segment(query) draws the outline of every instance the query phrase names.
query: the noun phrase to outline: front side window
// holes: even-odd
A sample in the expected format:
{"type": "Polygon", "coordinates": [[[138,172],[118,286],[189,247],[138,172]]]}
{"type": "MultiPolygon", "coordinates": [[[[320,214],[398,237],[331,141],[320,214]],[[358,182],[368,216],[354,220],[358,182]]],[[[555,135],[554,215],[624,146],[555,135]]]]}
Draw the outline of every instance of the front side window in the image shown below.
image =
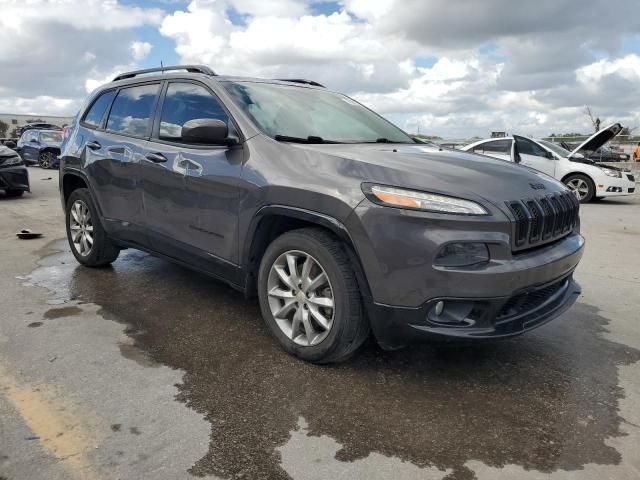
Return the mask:
{"type": "Polygon", "coordinates": [[[113,103],[107,123],[107,130],[119,133],[140,137],[148,136],[151,124],[151,119],[158,90],[160,84],[150,84],[124,88],[119,91],[113,103]]]}
{"type": "Polygon", "coordinates": [[[93,104],[85,116],[84,123],[94,127],[100,127],[104,114],[115,94],[115,90],[113,90],[102,93],[98,98],[93,104]]]}
{"type": "Polygon", "coordinates": [[[518,150],[520,154],[525,154],[542,157],[547,157],[547,151],[533,141],[526,139],[518,139],[517,146],[518,146],[518,150]]]}
{"type": "Polygon", "coordinates": [[[310,137],[318,138],[328,142],[349,143],[370,143],[386,141],[396,143],[415,143],[407,134],[389,122],[348,97],[325,90],[293,86],[252,82],[229,82],[224,85],[235,102],[254,122],[263,132],[272,137],[282,136],[306,139],[310,137]]]}
{"type": "Polygon", "coordinates": [[[219,103],[206,88],[200,85],[189,83],[169,83],[162,108],[159,135],[159,139],[181,142],[181,134],[182,126],[187,122],[194,119],[218,119],[228,124],[230,119],[219,103]]]}

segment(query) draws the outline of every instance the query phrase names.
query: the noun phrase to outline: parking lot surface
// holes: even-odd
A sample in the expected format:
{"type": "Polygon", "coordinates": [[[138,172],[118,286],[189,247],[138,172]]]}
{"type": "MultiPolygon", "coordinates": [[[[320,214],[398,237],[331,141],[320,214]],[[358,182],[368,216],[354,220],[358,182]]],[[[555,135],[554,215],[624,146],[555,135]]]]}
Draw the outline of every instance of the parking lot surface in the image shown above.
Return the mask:
{"type": "Polygon", "coordinates": [[[445,479],[639,479],[640,475],[640,201],[637,196],[581,206],[582,229],[588,243],[576,276],[584,291],[577,304],[561,318],[523,337],[478,345],[421,345],[395,352],[383,352],[371,341],[349,362],[327,368],[306,364],[285,354],[269,336],[256,303],[210,278],[137,251],[125,250],[111,268],[91,270],[77,265],[64,239],[63,215],[57,191],[57,172],[31,168],[32,194],[19,199],[0,198],[0,479],[180,479],[189,477],[263,479],[445,479]],[[19,241],[14,233],[24,228],[42,231],[43,238],[19,241]]]}

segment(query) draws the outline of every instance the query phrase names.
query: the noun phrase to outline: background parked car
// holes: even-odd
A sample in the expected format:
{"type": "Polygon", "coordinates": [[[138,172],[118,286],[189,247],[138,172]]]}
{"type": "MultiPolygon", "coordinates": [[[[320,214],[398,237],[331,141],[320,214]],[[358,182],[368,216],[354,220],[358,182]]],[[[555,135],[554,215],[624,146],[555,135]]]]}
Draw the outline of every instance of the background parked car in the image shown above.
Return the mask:
{"type": "Polygon", "coordinates": [[[4,190],[7,196],[21,196],[24,192],[30,190],[29,184],[28,171],[19,155],[13,150],[0,144],[0,190],[4,190]]]}
{"type": "Polygon", "coordinates": [[[558,144],[539,139],[528,138],[516,135],[504,138],[490,138],[467,145],[463,150],[521,164],[553,177],[562,182],[577,194],[581,203],[597,200],[605,197],[627,195],[635,193],[635,176],[630,171],[610,166],[598,165],[589,157],[623,130],[621,124],[615,123],[599,131],[570,151],[562,147],[558,144]]]}
{"type": "Polygon", "coordinates": [[[22,136],[22,134],[28,130],[34,129],[55,130],[62,130],[59,126],[53,124],[45,123],[30,123],[16,129],[17,136],[22,136]]]}
{"type": "Polygon", "coordinates": [[[59,163],[60,148],[62,141],[62,133],[59,129],[53,130],[29,129],[24,132],[18,142],[17,149],[25,163],[33,165],[37,164],[43,168],[53,168],[58,167],[59,163]]]}
{"type": "MultiPolygon", "coordinates": [[[[622,152],[617,151],[613,148],[609,146],[603,146],[591,154],[588,158],[596,162],[626,162],[630,160],[630,155],[622,152]]],[[[580,144],[574,143],[570,143],[562,142],[561,145],[564,148],[570,151],[576,148],[580,144]]]]}

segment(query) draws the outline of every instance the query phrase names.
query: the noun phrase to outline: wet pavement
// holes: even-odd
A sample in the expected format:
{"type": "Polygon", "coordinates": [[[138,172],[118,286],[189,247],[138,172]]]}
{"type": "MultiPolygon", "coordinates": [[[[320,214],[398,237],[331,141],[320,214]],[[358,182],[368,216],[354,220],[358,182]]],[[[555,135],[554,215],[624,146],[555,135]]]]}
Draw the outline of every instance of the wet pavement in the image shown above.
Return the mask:
{"type": "MultiPolygon", "coordinates": [[[[120,326],[121,335],[106,334],[100,339],[118,348],[120,365],[133,365],[105,375],[116,382],[93,377],[77,390],[94,389],[98,395],[127,388],[151,409],[154,399],[128,379],[129,369],[149,378],[150,383],[166,375],[167,366],[178,376],[172,401],[195,423],[209,435],[191,438],[184,447],[145,453],[144,462],[160,467],[180,461],[188,465],[177,478],[196,476],[261,479],[314,478],[436,478],[459,479],[488,478],[603,478],[640,478],[638,399],[640,395],[639,258],[637,251],[613,269],[599,246],[615,243],[637,245],[639,200],[584,206],[583,217],[589,247],[598,251],[586,255],[577,276],[586,293],[563,318],[517,339],[476,345],[421,345],[395,352],[383,352],[371,341],[348,363],[327,367],[308,365],[283,353],[269,336],[256,302],[207,277],[140,252],[127,249],[110,268],[90,270],[77,265],[65,241],[54,240],[37,252],[32,272],[13,280],[20,295],[39,295],[43,311],[39,317],[22,312],[21,328],[6,329],[13,336],[43,335],[60,340],[58,330],[65,327],[64,341],[73,342],[73,328],[81,331],[94,321],[120,326]]],[[[146,425],[127,425],[115,420],[98,428],[106,438],[139,437],[146,425]]],[[[93,478],[140,478],[107,468],[117,454],[98,460],[93,478]]],[[[0,341],[4,323],[17,320],[5,311],[0,318],[0,341]]],[[[126,443],[128,457],[139,454],[136,441],[126,443]]],[[[92,362],[91,351],[77,355],[73,362],[92,362]]],[[[9,363],[20,366],[19,352],[13,352],[9,363]]],[[[1,455],[18,448],[0,444],[1,455]]],[[[187,434],[166,425],[174,437],[187,434]]],[[[0,479],[4,470],[0,457],[0,479]]]]}

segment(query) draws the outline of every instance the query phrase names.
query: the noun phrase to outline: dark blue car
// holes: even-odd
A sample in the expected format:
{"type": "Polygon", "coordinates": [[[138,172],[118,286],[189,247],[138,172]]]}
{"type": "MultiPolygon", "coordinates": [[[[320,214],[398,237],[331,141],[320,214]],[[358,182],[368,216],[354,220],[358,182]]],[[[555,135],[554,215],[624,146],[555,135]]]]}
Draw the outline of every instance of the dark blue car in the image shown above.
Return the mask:
{"type": "Polygon", "coordinates": [[[57,168],[59,164],[60,147],[62,142],[62,133],[60,130],[38,129],[28,129],[23,132],[17,144],[17,150],[25,163],[29,165],[33,165],[37,164],[43,168],[57,168]]]}

